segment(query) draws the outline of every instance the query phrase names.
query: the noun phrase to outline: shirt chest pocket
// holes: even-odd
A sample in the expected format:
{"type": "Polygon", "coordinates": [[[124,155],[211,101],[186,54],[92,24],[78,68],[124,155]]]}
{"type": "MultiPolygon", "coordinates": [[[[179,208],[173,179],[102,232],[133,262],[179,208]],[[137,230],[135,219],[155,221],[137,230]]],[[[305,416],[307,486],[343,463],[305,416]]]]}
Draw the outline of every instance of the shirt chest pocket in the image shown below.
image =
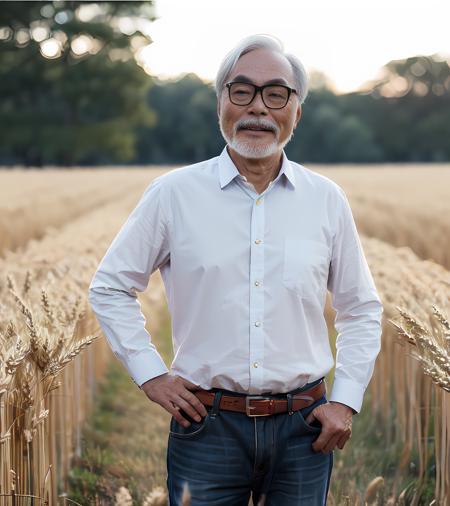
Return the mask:
{"type": "Polygon", "coordinates": [[[321,242],[308,239],[286,238],[284,244],[283,284],[287,288],[295,292],[303,298],[321,296],[326,292],[329,270],[330,254],[330,250],[328,246],[321,242]]]}

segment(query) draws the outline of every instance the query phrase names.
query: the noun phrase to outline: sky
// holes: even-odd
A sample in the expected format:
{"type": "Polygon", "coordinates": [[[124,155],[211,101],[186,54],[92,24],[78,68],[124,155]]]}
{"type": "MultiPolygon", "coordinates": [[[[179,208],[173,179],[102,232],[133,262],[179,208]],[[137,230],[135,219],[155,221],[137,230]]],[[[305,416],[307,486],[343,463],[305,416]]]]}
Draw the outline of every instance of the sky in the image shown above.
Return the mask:
{"type": "Polygon", "coordinates": [[[379,77],[381,66],[394,59],[402,59],[420,54],[427,55],[438,53],[450,59],[450,32],[447,25],[450,15],[450,0],[317,0],[193,0],[155,0],[157,20],[151,24],[151,36],[154,42],[142,52],[147,73],[162,78],[170,78],[185,73],[193,72],[206,81],[213,81],[221,61],[227,52],[245,36],[257,33],[268,33],[282,40],[286,52],[293,53],[300,58],[308,72],[318,70],[325,73],[331,80],[337,93],[344,93],[356,90],[366,82],[379,77]]]}

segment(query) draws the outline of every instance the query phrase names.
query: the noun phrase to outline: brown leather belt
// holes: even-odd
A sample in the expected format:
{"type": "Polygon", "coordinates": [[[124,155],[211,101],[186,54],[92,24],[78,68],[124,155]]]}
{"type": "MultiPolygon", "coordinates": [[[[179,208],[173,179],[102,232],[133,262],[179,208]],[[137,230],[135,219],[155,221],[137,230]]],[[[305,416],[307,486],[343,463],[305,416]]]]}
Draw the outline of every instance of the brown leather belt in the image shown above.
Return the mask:
{"type": "MultiPolygon", "coordinates": [[[[246,413],[249,417],[262,416],[268,416],[274,414],[288,412],[288,402],[287,398],[277,398],[273,396],[250,395],[240,396],[234,396],[222,394],[219,407],[221,409],[246,413]]],[[[326,385],[324,379],[320,383],[308,389],[292,395],[291,413],[309,406],[314,402],[322,397],[326,392],[326,385]]],[[[201,389],[192,391],[205,406],[212,406],[214,401],[215,395],[214,391],[201,389]]]]}

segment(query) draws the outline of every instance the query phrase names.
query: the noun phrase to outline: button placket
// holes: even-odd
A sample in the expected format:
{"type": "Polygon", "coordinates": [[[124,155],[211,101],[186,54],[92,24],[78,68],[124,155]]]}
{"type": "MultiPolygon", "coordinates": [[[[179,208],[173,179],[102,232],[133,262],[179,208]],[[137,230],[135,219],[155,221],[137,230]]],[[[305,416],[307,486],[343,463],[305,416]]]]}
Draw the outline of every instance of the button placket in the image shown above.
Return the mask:
{"type": "Polygon", "coordinates": [[[265,207],[265,198],[258,196],[254,201],[252,210],[251,227],[250,260],[249,286],[250,294],[250,347],[250,386],[253,390],[262,388],[263,382],[264,333],[264,291],[261,286],[264,276],[264,253],[265,207]]]}

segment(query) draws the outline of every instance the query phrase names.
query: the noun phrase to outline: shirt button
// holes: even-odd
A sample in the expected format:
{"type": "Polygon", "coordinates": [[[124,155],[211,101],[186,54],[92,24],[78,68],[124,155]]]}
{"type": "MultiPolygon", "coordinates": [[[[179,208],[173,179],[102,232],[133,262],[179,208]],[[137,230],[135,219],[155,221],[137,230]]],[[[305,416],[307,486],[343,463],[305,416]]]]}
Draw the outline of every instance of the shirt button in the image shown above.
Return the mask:
{"type": "Polygon", "coordinates": [[[257,327],[261,326],[261,322],[259,321],[257,321],[253,324],[257,327]]]}
{"type": "Polygon", "coordinates": [[[262,202],[262,198],[260,198],[256,200],[256,205],[258,205],[262,202]]]}
{"type": "Polygon", "coordinates": [[[253,242],[255,242],[255,244],[260,244],[262,241],[259,239],[257,239],[253,242]]]}
{"type": "Polygon", "coordinates": [[[257,368],[259,364],[256,362],[254,362],[253,365],[254,368],[257,368]]]}
{"type": "Polygon", "coordinates": [[[259,281],[255,281],[254,285],[255,283],[255,286],[260,286],[260,282],[259,281]]]}

